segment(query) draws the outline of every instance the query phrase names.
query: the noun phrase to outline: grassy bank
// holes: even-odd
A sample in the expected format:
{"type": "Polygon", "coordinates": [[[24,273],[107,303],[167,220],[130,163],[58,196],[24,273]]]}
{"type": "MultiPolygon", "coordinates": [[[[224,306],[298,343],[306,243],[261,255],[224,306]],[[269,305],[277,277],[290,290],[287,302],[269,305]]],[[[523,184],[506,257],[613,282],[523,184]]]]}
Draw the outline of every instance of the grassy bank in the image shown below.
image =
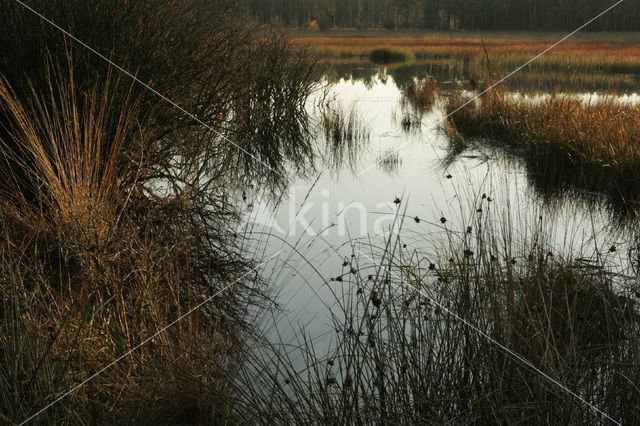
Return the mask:
{"type": "MultiPolygon", "coordinates": [[[[141,145],[146,131],[155,124],[153,114],[140,122],[140,102],[133,98],[122,104],[112,104],[110,96],[122,82],[115,81],[97,85],[85,97],[77,92],[72,79],[59,74],[51,77],[51,96],[34,94],[32,105],[23,105],[5,80],[0,83],[0,103],[11,138],[0,141],[5,163],[21,165],[21,175],[12,174],[13,168],[3,167],[0,195],[2,240],[0,244],[0,338],[2,421],[18,424],[71,390],[71,395],[42,412],[34,422],[44,424],[88,421],[118,423],[125,419],[136,422],[209,423],[228,416],[233,403],[229,385],[220,371],[230,373],[235,369],[234,342],[247,331],[243,310],[250,292],[244,281],[234,281],[250,270],[250,263],[238,257],[239,246],[232,236],[233,208],[212,194],[220,192],[231,178],[230,172],[219,174],[212,183],[161,196],[143,181],[144,169],[132,148],[141,145]],[[232,286],[209,304],[138,348],[139,344],[186,313],[204,298],[228,286],[232,286]],[[110,362],[131,351],[129,355],[102,372],[110,362]],[[96,373],[95,379],[74,389],[96,373]],[[33,188],[28,197],[23,188],[33,188]]],[[[167,176],[167,182],[177,182],[178,176],[167,176]]]]}
{"type": "Polygon", "coordinates": [[[261,34],[219,2],[130,2],[34,1],[29,5],[139,78],[137,83],[17,3],[0,3],[0,75],[0,322],[0,423],[19,424],[28,419],[34,424],[190,424],[243,423],[232,378],[242,367],[241,346],[252,339],[250,311],[267,306],[264,286],[237,230],[239,211],[236,202],[248,182],[276,186],[286,184],[285,167],[308,165],[310,141],[307,126],[306,99],[317,83],[314,62],[306,51],[295,49],[277,32],[261,34]],[[159,99],[149,87],[171,100],[159,99]]]}
{"type": "MultiPolygon", "coordinates": [[[[448,60],[473,70],[483,70],[488,66],[494,73],[514,69],[520,66],[561,38],[560,34],[556,35],[550,34],[530,35],[522,33],[508,34],[487,34],[483,36],[475,33],[451,35],[439,33],[418,35],[414,33],[402,35],[374,34],[367,36],[323,33],[316,35],[305,34],[292,37],[293,42],[310,46],[321,58],[336,59],[368,58],[375,49],[397,50],[411,52],[418,61],[448,60]]],[[[638,62],[640,55],[640,49],[635,41],[636,36],[632,34],[618,37],[604,36],[599,38],[589,36],[572,38],[535,61],[529,68],[538,71],[580,71],[618,73],[637,73],[640,69],[638,62]]]]}
{"type": "Polygon", "coordinates": [[[571,183],[588,191],[604,192],[631,208],[637,208],[640,197],[640,182],[637,177],[640,164],[640,132],[638,128],[640,121],[640,107],[621,103],[612,98],[601,98],[590,101],[575,100],[559,94],[540,99],[517,98],[498,91],[489,93],[463,107],[471,96],[455,93],[450,97],[447,111],[454,114],[447,119],[454,141],[462,141],[461,136],[486,138],[493,141],[499,141],[524,156],[527,162],[550,181],[571,183]]]}

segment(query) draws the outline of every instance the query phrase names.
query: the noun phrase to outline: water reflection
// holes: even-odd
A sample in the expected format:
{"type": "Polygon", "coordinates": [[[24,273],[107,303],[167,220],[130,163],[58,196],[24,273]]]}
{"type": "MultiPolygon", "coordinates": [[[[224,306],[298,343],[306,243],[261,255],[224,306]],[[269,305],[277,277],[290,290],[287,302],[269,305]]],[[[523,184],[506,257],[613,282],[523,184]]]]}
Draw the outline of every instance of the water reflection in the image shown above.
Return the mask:
{"type": "MultiPolygon", "coordinates": [[[[480,159],[485,169],[506,167],[513,168],[524,177],[531,194],[548,207],[557,206],[560,210],[568,200],[577,201],[587,210],[604,209],[610,218],[620,224],[636,218],[638,209],[637,194],[621,193],[619,188],[612,186],[605,175],[599,180],[570,173],[571,168],[559,166],[549,171],[548,162],[535,157],[522,148],[506,147],[496,144],[476,143],[472,140],[459,141],[451,138],[445,130],[445,98],[435,90],[428,107],[421,107],[410,94],[420,90],[420,82],[437,81],[432,75],[466,78],[471,71],[440,64],[416,64],[383,67],[350,63],[334,65],[324,82],[328,90],[310,101],[309,120],[318,124],[306,131],[310,142],[305,139],[298,147],[287,150],[287,155],[304,159],[292,164],[298,180],[291,183],[293,188],[305,186],[308,179],[323,173],[330,181],[350,182],[353,187],[395,188],[384,197],[379,197],[379,191],[374,191],[376,203],[382,203],[413,186],[410,176],[417,174],[433,174],[435,169],[446,170],[461,166],[465,168],[478,167],[475,160],[480,159]],[[360,173],[370,167],[377,169],[380,173],[360,173]],[[507,167],[505,161],[516,161],[507,167]]],[[[622,102],[638,102],[636,93],[617,97],[622,102]]],[[[278,200],[287,197],[285,185],[279,193],[278,200]]],[[[582,90],[577,96],[593,101],[593,95],[584,95],[582,90]]],[[[370,191],[358,192],[360,200],[368,197],[370,191]]],[[[342,191],[332,192],[332,197],[342,197],[342,191]]],[[[531,99],[536,99],[549,95],[539,94],[531,99]]],[[[440,189],[430,187],[432,194],[440,189]]],[[[437,171],[441,177],[449,173],[437,171]]],[[[303,139],[295,139],[293,146],[303,139]]]]}
{"type": "MultiPolygon", "coordinates": [[[[479,144],[453,145],[444,130],[444,97],[439,97],[432,110],[418,110],[403,98],[404,89],[418,73],[426,72],[420,65],[393,67],[360,67],[353,64],[340,65],[341,77],[334,75],[326,80],[332,83],[324,99],[332,99],[328,107],[319,107],[318,99],[311,99],[310,115],[317,123],[314,146],[318,153],[311,179],[301,177],[293,181],[278,203],[265,205],[258,200],[247,211],[246,229],[263,230],[263,252],[286,251],[285,268],[274,271],[273,281],[279,284],[282,315],[269,323],[269,329],[278,328],[277,340],[296,340],[297,329],[291,324],[303,324],[310,336],[325,336],[331,329],[331,322],[325,319],[336,314],[328,300],[336,300],[335,292],[347,287],[353,274],[342,265],[354,255],[359,244],[383,245],[390,232],[397,232],[403,246],[426,258],[437,257],[441,243],[449,238],[462,238],[478,216],[491,212],[496,217],[507,217],[509,225],[494,224],[501,231],[524,241],[533,226],[542,226],[546,244],[571,258],[592,258],[602,251],[615,246],[617,272],[628,271],[634,260],[635,223],[614,220],[613,209],[599,196],[577,196],[566,188],[571,182],[547,181],[516,152],[504,152],[479,144]],[[402,228],[396,225],[397,216],[405,219],[402,228]]],[[[314,341],[322,348],[321,339],[314,341]]]]}
{"type": "Polygon", "coordinates": [[[389,176],[394,177],[398,175],[402,162],[399,152],[396,150],[388,150],[377,157],[377,162],[379,169],[389,176]]]}
{"type": "MultiPolygon", "coordinates": [[[[258,323],[266,337],[277,345],[279,357],[286,358],[288,369],[305,377],[310,363],[349,346],[340,346],[345,341],[359,347],[368,338],[349,327],[350,304],[405,309],[408,321],[447,325],[454,332],[434,337],[451,346],[453,355],[436,360],[439,368],[456,371],[448,362],[463,358],[456,348],[465,346],[467,330],[454,321],[442,322],[442,312],[420,303],[404,279],[406,270],[421,276],[410,284],[420,283],[448,308],[470,315],[470,320],[494,329],[502,342],[537,362],[547,358],[543,333],[554,333],[555,347],[564,352],[579,354],[577,366],[589,357],[623,353],[617,350],[623,327],[609,334],[623,316],[605,316],[605,308],[619,302],[627,307],[628,288],[638,287],[636,275],[640,269],[639,223],[615,219],[615,209],[591,189],[579,193],[569,179],[546,180],[521,151],[498,149],[481,141],[466,140],[464,144],[452,143],[445,130],[445,97],[437,96],[432,109],[418,108],[405,97],[407,86],[426,70],[418,65],[391,67],[362,67],[345,63],[340,74],[329,77],[329,104],[311,100],[310,115],[317,123],[314,142],[316,175],[295,179],[276,205],[254,202],[244,226],[260,239],[260,254],[281,252],[279,268],[274,268],[268,280],[277,286],[277,301],[281,312],[258,323]],[[395,243],[389,264],[398,269],[398,278],[382,272],[376,262],[384,258],[390,239],[395,243]],[[596,294],[582,283],[598,273],[613,278],[596,294]],[[475,270],[498,275],[495,288],[486,285],[486,274],[476,278],[466,273],[475,270]],[[507,299],[496,298],[513,280],[519,280],[507,299]],[[542,305],[558,307],[550,317],[537,311],[542,305]],[[488,301],[471,309],[463,307],[464,300],[488,301]],[[539,276],[548,277],[544,292],[539,291],[539,276]],[[314,355],[312,360],[304,350],[311,341],[314,355]],[[607,344],[610,352],[593,349],[607,344]]],[[[483,347],[476,353],[496,358],[489,347],[483,347]]],[[[521,365],[513,365],[512,377],[521,373],[521,365]]],[[[402,350],[414,347],[403,343],[402,350]]]]}
{"type": "MultiPolygon", "coordinates": [[[[334,63],[327,63],[327,77],[332,81],[349,80],[364,82],[370,89],[377,79],[384,82],[390,76],[400,90],[404,90],[416,76],[428,75],[434,78],[445,90],[474,84],[482,84],[486,74],[486,70],[479,70],[462,66],[452,61],[417,62],[410,64],[401,64],[382,66],[363,61],[364,62],[334,63]]],[[[576,71],[540,70],[525,68],[507,79],[504,84],[507,89],[513,91],[544,92],[552,92],[559,91],[567,93],[586,92],[597,92],[625,94],[637,91],[640,86],[640,75],[630,74],[620,74],[596,73],[576,71]]],[[[506,70],[505,75],[512,70],[506,70]]]]}

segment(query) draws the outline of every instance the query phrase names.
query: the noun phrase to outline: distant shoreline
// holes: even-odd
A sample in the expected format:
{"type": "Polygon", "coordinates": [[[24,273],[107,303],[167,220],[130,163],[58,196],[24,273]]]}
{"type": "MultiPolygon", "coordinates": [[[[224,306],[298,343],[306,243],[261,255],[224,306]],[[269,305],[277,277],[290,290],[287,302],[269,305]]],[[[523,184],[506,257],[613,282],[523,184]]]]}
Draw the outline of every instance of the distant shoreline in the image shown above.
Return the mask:
{"type": "MultiPolygon", "coordinates": [[[[509,39],[515,42],[514,38],[519,39],[532,39],[556,41],[567,35],[570,32],[538,32],[516,31],[498,31],[434,30],[395,30],[373,29],[368,30],[348,29],[318,30],[304,29],[290,29],[292,37],[332,37],[339,38],[343,37],[364,38],[397,38],[431,37],[455,39],[463,39],[484,37],[488,39],[509,39]]],[[[585,31],[576,34],[571,38],[575,40],[622,42],[640,41],[640,32],[606,32],[602,31],[594,32],[585,31]]]]}

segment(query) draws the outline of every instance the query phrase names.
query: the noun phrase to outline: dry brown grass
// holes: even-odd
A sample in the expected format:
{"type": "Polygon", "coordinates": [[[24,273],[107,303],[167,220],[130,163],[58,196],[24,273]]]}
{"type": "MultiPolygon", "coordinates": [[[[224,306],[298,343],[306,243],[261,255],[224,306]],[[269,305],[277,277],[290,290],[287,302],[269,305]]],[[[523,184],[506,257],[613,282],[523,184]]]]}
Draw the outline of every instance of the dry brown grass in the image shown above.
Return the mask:
{"type": "MultiPolygon", "coordinates": [[[[403,50],[412,52],[418,60],[441,60],[446,59],[462,63],[466,61],[470,67],[486,66],[484,50],[486,46],[493,72],[497,72],[518,67],[562,37],[553,35],[531,36],[516,33],[512,38],[490,35],[483,39],[476,34],[449,37],[438,34],[422,36],[381,36],[359,37],[342,35],[333,37],[300,35],[291,38],[296,44],[309,44],[322,58],[367,58],[373,49],[403,50]]],[[[594,70],[613,72],[630,72],[639,69],[640,47],[633,38],[598,41],[592,38],[574,38],[558,46],[535,62],[531,67],[540,70],[564,70],[571,69],[594,70]]]]}
{"type": "MultiPolygon", "coordinates": [[[[485,95],[477,102],[472,102],[450,116],[448,122],[455,140],[460,140],[460,135],[485,138],[506,142],[510,146],[524,148],[528,160],[547,176],[557,180],[571,181],[590,190],[597,189],[614,194],[624,202],[635,204],[640,198],[640,182],[637,178],[637,172],[640,168],[640,105],[623,104],[610,97],[591,101],[572,99],[562,95],[554,95],[542,100],[516,98],[495,90],[485,95]]],[[[456,92],[449,99],[448,113],[454,112],[469,99],[456,92]]]]}
{"type": "MultiPolygon", "coordinates": [[[[50,93],[34,94],[31,106],[22,104],[3,80],[0,84],[0,105],[9,131],[0,144],[3,155],[1,192],[0,293],[4,299],[0,309],[0,396],[3,420],[13,423],[21,422],[195,306],[198,302],[232,284],[226,291],[108,369],[39,416],[36,421],[49,424],[92,420],[97,423],[144,422],[179,423],[213,423],[229,416],[233,401],[229,378],[237,368],[236,343],[246,330],[242,313],[246,303],[242,282],[235,282],[250,266],[238,256],[232,234],[233,211],[213,198],[227,189],[233,169],[224,166],[208,184],[191,184],[163,195],[144,175],[149,171],[143,135],[147,126],[154,124],[152,113],[148,122],[141,121],[136,98],[117,105],[110,96],[120,82],[110,77],[86,94],[76,91],[72,75],[56,74],[49,81],[50,93]]],[[[165,180],[179,182],[181,175],[201,166],[207,153],[188,159],[188,151],[182,156],[184,168],[165,180]]]]}
{"type": "Polygon", "coordinates": [[[408,86],[404,89],[404,96],[416,106],[423,109],[428,109],[433,106],[437,95],[439,91],[439,87],[434,79],[429,77],[419,79],[412,79],[408,86]]]}

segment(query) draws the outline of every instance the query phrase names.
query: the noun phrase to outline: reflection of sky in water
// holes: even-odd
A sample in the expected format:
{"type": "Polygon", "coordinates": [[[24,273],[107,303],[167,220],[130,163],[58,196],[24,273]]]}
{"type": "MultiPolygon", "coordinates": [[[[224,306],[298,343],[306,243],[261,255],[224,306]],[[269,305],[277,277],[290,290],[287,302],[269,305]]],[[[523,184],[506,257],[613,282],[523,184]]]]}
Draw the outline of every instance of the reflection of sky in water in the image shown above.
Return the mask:
{"type": "Polygon", "coordinates": [[[491,152],[470,151],[445,169],[442,161],[447,154],[448,141],[440,128],[444,114],[441,105],[423,116],[419,132],[404,132],[399,122],[402,115],[401,94],[392,77],[376,78],[368,83],[342,79],[330,90],[336,97],[336,103],[348,106],[355,102],[358,113],[370,130],[370,139],[357,153],[358,164],[355,170],[368,170],[359,177],[349,166],[333,172],[321,169],[316,179],[296,181],[276,211],[255,201],[251,210],[260,224],[253,227],[272,234],[264,239],[267,254],[283,250],[279,257],[285,266],[275,266],[271,278],[279,285],[277,300],[283,310],[279,317],[265,319],[263,325],[267,330],[276,324],[280,340],[298,339],[302,325],[316,343],[332,337],[328,333],[335,296],[331,292],[356,291],[349,288],[348,269],[341,265],[355,253],[360,259],[360,268],[372,263],[353,249],[359,242],[381,246],[385,237],[376,233],[382,229],[389,231],[396,209],[407,213],[401,235],[409,250],[418,250],[424,257],[436,256],[438,245],[445,240],[444,226],[439,219],[446,217],[446,229],[465,232],[485,192],[493,200],[489,206],[482,200],[484,209],[492,209],[495,219],[511,221],[516,242],[532,234],[541,214],[551,242],[560,252],[590,255],[596,246],[602,251],[614,244],[622,248],[625,242],[621,234],[609,229],[607,210],[587,206],[581,202],[559,204],[552,209],[542,209],[527,182],[525,171],[514,162],[496,160],[491,152]],[[368,169],[382,156],[401,147],[395,159],[398,169],[391,170],[379,164],[368,169]],[[328,280],[343,274],[346,278],[342,284],[328,280]],[[298,210],[303,218],[291,226],[298,210]],[[392,203],[396,197],[403,198],[400,205],[392,203]],[[307,223],[314,233],[305,232],[307,223]],[[421,223],[413,220],[417,215],[421,223]]]}
{"type": "MultiPolygon", "coordinates": [[[[542,71],[534,68],[526,68],[509,77],[504,83],[505,87],[511,91],[519,91],[581,93],[636,93],[640,79],[640,75],[600,73],[572,70],[558,70],[542,71]]],[[[433,77],[448,90],[463,83],[471,78],[481,82],[485,71],[475,69],[465,70],[453,61],[443,62],[421,62],[409,64],[397,64],[386,66],[373,65],[369,62],[355,63],[338,63],[329,65],[329,74],[337,78],[360,80],[371,86],[374,79],[381,75],[391,77],[399,87],[405,87],[414,76],[429,75],[433,77]]],[[[501,70],[501,75],[506,75],[510,70],[501,70]]]]}

